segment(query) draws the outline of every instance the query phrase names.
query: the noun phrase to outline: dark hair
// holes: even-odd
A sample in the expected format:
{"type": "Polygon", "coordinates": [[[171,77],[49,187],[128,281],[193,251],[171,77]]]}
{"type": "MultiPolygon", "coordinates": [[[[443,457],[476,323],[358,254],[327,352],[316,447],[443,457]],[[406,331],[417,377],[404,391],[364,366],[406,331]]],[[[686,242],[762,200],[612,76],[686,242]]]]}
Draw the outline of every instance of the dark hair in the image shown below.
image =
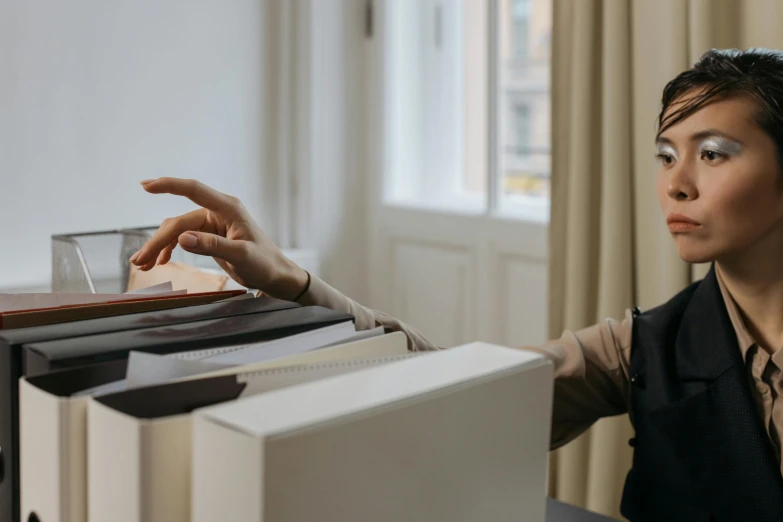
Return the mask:
{"type": "Polygon", "coordinates": [[[750,49],[746,51],[735,49],[718,50],[714,49],[705,53],[692,68],[683,72],[668,83],[664,89],[662,99],[662,108],[658,118],[658,135],[688,117],[707,104],[718,99],[733,96],[746,96],[753,100],[757,107],[756,122],[772,139],[776,145],[779,163],[783,167],[783,52],[765,49],[750,49]],[[664,116],[670,105],[692,89],[701,89],[699,93],[665,117],[664,116]]]}

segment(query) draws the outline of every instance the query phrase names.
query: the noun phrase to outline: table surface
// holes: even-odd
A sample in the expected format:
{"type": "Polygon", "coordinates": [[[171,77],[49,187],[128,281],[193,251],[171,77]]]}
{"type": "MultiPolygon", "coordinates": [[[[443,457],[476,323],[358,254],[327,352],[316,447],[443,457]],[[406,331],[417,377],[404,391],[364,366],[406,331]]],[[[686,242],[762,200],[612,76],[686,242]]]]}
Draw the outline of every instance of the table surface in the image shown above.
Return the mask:
{"type": "Polygon", "coordinates": [[[546,522],[617,522],[616,519],[608,517],[591,512],[548,498],[547,501],[547,507],[546,522]]]}

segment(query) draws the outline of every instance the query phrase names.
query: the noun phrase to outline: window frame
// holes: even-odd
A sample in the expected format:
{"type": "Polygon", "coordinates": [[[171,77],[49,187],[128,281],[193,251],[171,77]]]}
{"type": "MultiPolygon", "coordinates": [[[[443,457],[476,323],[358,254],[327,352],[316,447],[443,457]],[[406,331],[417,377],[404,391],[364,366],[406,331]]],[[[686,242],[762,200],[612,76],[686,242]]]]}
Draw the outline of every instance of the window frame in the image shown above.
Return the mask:
{"type": "MultiPolygon", "coordinates": [[[[506,153],[503,146],[504,129],[502,106],[505,102],[502,87],[502,69],[500,43],[501,28],[500,11],[500,2],[509,0],[488,0],[487,5],[487,65],[487,155],[486,168],[484,172],[486,192],[470,192],[459,186],[463,180],[465,173],[460,176],[436,172],[426,181],[396,180],[393,172],[384,172],[381,188],[381,202],[385,207],[404,209],[408,208],[429,211],[438,211],[468,215],[480,215],[507,220],[516,220],[546,225],[549,221],[551,198],[521,194],[504,194],[503,187],[506,177],[503,158],[506,153]],[[406,193],[416,185],[422,184],[433,188],[439,187],[447,190],[434,198],[406,197],[406,193]]],[[[534,108],[527,103],[530,116],[534,117],[534,108]]],[[[551,154],[548,172],[551,181],[551,154]]],[[[385,111],[392,110],[391,104],[387,104],[385,111]]],[[[388,51],[388,40],[384,46],[388,51]]],[[[381,147],[387,147],[389,143],[384,143],[381,147]]]]}

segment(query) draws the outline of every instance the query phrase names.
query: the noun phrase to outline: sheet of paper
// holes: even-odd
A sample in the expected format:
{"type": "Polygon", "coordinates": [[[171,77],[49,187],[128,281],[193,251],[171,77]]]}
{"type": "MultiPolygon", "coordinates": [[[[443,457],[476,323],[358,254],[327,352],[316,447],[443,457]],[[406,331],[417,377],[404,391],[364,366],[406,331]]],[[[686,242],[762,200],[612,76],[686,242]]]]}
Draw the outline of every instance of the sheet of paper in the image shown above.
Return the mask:
{"type": "Polygon", "coordinates": [[[247,292],[246,293],[219,301],[217,302],[222,302],[235,301],[249,299],[255,298],[254,294],[247,292]]]}
{"type": "Polygon", "coordinates": [[[196,293],[218,291],[226,289],[226,284],[229,279],[228,275],[211,273],[179,262],[170,262],[164,265],[158,265],[146,272],[138,269],[135,265],[131,265],[127,291],[132,291],[164,282],[170,282],[175,290],[186,290],[190,293],[196,293]]]}
{"type": "Polygon", "coordinates": [[[72,394],[73,397],[84,396],[97,396],[128,390],[126,379],[115,381],[76,392],[72,394]]]}
{"type": "MultiPolygon", "coordinates": [[[[229,277],[225,283],[224,290],[251,290],[241,285],[229,277]]],[[[200,267],[197,269],[207,274],[211,274],[217,276],[226,276],[226,272],[220,269],[200,267]]]]}
{"type": "Polygon", "coordinates": [[[195,351],[173,353],[165,355],[165,357],[181,359],[198,360],[230,352],[241,350],[250,345],[235,345],[233,346],[226,346],[195,350],[195,351]]]}
{"type": "Polygon", "coordinates": [[[129,355],[128,366],[126,373],[126,380],[128,388],[151,385],[165,382],[170,380],[199,374],[224,368],[225,364],[188,359],[177,359],[149,353],[131,351],[129,355]]]}
{"type": "Polygon", "coordinates": [[[383,333],[383,327],[357,333],[353,322],[349,321],[274,340],[244,345],[212,348],[201,350],[164,355],[160,355],[130,351],[126,379],[83,390],[72,395],[77,396],[89,395],[97,396],[142,386],[147,386],[236,366],[261,362],[299,354],[318,349],[376,336],[383,333]]]}
{"type": "Polygon", "coordinates": [[[127,292],[128,295],[146,295],[162,293],[169,292],[173,292],[173,287],[171,281],[162,283],[139,289],[127,292]]]}
{"type": "MultiPolygon", "coordinates": [[[[213,348],[188,352],[160,355],[131,351],[126,379],[98,386],[75,393],[74,396],[98,396],[126,390],[135,387],[161,383],[236,367],[241,365],[209,362],[202,359],[236,352],[249,348],[259,348],[275,341],[254,344],[213,348]]],[[[293,356],[323,348],[325,354],[335,346],[383,335],[383,326],[374,329],[358,332],[345,338],[344,340],[335,342],[305,351],[305,345],[300,344],[301,352],[287,354],[293,356]]],[[[249,364],[261,363],[273,360],[287,360],[287,356],[279,357],[269,357],[270,353],[264,353],[260,359],[252,360],[249,364]]],[[[294,343],[301,342],[302,334],[279,340],[295,338],[294,343]]],[[[351,330],[341,325],[334,325],[346,330],[351,330]]],[[[244,354],[248,359],[252,359],[252,355],[244,354]]],[[[311,342],[310,346],[317,345],[317,342],[311,342]]],[[[372,353],[373,357],[380,355],[377,353],[372,353]]],[[[323,360],[331,360],[327,357],[323,360]]]]}
{"type": "Polygon", "coordinates": [[[246,383],[245,389],[241,392],[239,397],[246,397],[326,378],[362,370],[368,368],[401,361],[421,356],[424,352],[409,352],[411,353],[380,357],[372,357],[360,359],[352,359],[349,364],[337,364],[333,362],[302,364],[287,366],[285,373],[274,369],[237,374],[237,381],[246,383]]]}
{"type": "Polygon", "coordinates": [[[384,333],[384,327],[380,326],[373,329],[367,330],[359,331],[350,337],[346,339],[341,341],[337,341],[328,345],[321,347],[324,348],[334,346],[341,344],[367,339],[383,335],[384,333]]]}
{"type": "Polygon", "coordinates": [[[99,396],[139,387],[163,383],[172,380],[202,374],[226,368],[230,365],[203,362],[195,359],[178,359],[167,356],[134,351],[130,351],[125,379],[112,382],[82,390],[73,394],[73,396],[99,396]]]}
{"type": "Polygon", "coordinates": [[[238,365],[248,364],[302,353],[344,341],[356,334],[353,322],[349,321],[274,340],[246,345],[236,350],[202,359],[202,361],[225,364],[238,365]]]}

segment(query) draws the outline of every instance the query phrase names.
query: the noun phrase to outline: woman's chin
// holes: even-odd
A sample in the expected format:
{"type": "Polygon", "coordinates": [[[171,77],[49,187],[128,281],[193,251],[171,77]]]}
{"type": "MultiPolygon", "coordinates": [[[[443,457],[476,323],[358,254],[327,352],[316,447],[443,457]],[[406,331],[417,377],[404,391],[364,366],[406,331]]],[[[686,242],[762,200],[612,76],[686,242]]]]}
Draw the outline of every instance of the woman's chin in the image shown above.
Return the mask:
{"type": "Polygon", "coordinates": [[[688,242],[678,241],[677,244],[679,255],[684,262],[691,264],[696,264],[709,263],[715,260],[717,254],[714,250],[709,248],[705,245],[701,245],[688,242]]]}

